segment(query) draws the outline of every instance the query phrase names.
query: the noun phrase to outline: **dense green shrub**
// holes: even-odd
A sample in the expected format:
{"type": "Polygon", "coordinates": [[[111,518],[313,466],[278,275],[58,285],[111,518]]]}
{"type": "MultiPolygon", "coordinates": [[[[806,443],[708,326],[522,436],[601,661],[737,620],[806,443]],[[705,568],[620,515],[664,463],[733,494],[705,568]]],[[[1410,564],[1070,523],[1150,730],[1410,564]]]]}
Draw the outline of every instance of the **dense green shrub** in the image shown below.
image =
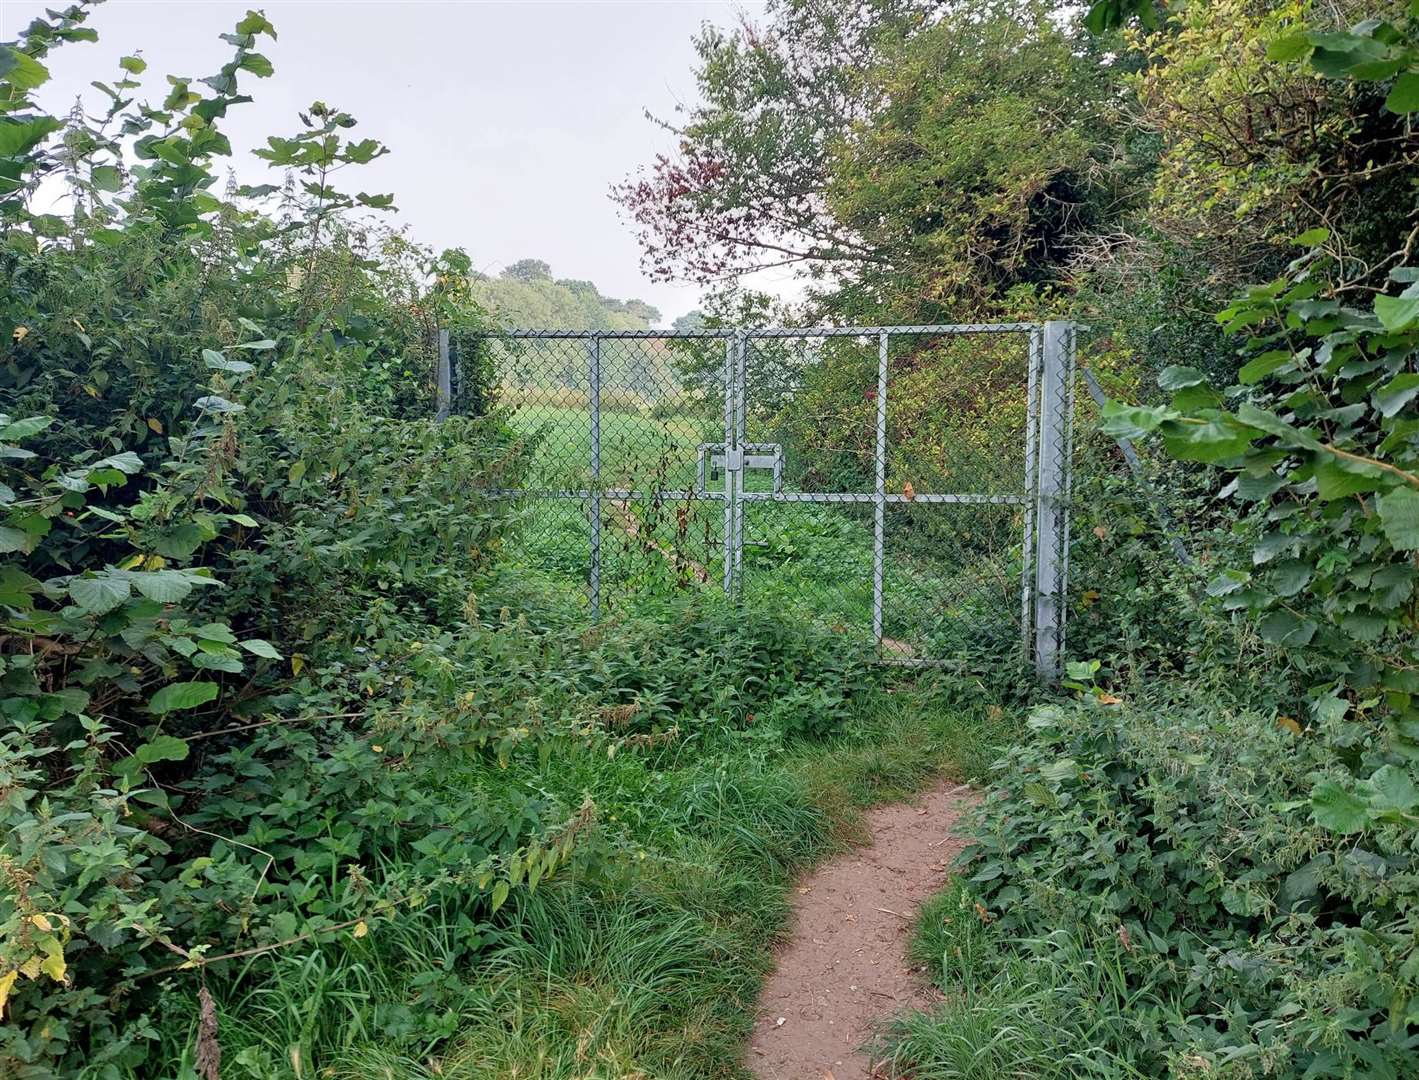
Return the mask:
{"type": "Polygon", "coordinates": [[[1414,817],[1419,791],[1391,765],[1377,774],[1370,795],[1383,810],[1361,835],[1345,839],[1309,821],[1307,793],[1345,773],[1331,748],[1343,744],[1357,761],[1382,762],[1383,735],[1374,725],[1335,720],[1319,733],[1299,734],[1294,720],[1263,711],[1220,709],[1192,700],[1109,707],[1090,697],[1077,704],[1042,707],[1030,717],[1031,740],[1001,759],[991,791],[976,816],[977,842],[968,854],[968,888],[1002,951],[990,962],[1007,965],[1016,954],[1085,978],[1088,965],[1105,960],[1096,944],[1068,963],[1043,942],[1058,931],[1108,946],[1108,962],[1122,967],[1128,987],[1148,987],[1152,999],[1115,1016],[1112,1051],[1147,1075],[1410,1076],[1418,1042],[1419,954],[1415,949],[1414,817]]]}

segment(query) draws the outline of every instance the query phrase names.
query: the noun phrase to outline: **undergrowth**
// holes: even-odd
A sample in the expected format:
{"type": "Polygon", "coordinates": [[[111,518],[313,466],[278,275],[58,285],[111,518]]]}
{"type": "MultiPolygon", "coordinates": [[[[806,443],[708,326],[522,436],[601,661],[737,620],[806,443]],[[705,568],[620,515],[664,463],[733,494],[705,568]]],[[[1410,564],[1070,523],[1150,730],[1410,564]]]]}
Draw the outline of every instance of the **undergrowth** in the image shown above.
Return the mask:
{"type": "MultiPolygon", "coordinates": [[[[894,677],[850,663],[819,665],[840,638],[742,611],[715,599],[669,603],[602,628],[573,627],[556,588],[529,591],[517,582],[526,610],[495,609],[535,639],[540,681],[599,687],[605,726],[559,740],[547,756],[516,755],[504,764],[427,779],[429,786],[496,784],[508,797],[555,808],[594,807],[595,825],[580,840],[581,859],[531,893],[517,892],[495,913],[441,893],[356,937],[353,933],[207,970],[226,1062],[250,1077],[331,1076],[695,1077],[736,1075],[759,987],[787,913],[787,885],[801,869],[857,838],[861,808],[915,791],[939,775],[975,779],[1005,739],[1010,722],[977,683],[957,676],[894,677]],[[807,725],[773,705],[776,679],[753,676],[760,664],[791,674],[835,702],[834,723],[807,725]]],[[[200,1009],[189,980],[156,1017],[152,1060],[184,1062],[174,1076],[191,1076],[200,1009]]],[[[493,584],[485,598],[490,609],[503,600],[493,584]]]]}

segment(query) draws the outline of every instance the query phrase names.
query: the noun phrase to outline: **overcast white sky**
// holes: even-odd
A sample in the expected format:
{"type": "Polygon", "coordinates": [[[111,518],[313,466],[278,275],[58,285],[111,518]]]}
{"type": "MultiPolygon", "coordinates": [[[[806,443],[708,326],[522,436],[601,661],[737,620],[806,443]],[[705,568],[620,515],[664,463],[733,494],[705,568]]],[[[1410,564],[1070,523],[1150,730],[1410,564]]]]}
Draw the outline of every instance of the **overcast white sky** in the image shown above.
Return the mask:
{"type": "MultiPolygon", "coordinates": [[[[264,10],[280,37],[259,47],[277,69],[269,80],[243,75],[243,86],[256,100],[233,110],[225,124],[242,181],[276,182],[249,150],[270,135],[296,131],[296,112],[318,98],[352,113],[361,122],[354,135],[382,140],[393,152],[359,172],[359,190],[395,193],[399,220],[409,223],[414,238],[437,247],[464,246],[478,268],[493,272],[523,256],[546,259],[557,276],[592,279],[610,296],[641,297],[661,309],[667,323],[697,304],[696,287],[652,283],[639,272],[639,249],[607,196],[608,186],[671,145],[669,136],[644,118],[644,110],[669,118],[677,102],[694,101],[691,37],[703,21],[731,25],[741,9],[757,15],[762,1],[602,0],[483,2],[476,0],[268,0],[264,3],[221,0],[108,0],[89,18],[100,42],[61,47],[46,61],[54,78],[41,91],[46,103],[62,113],[82,91],[98,102],[89,82],[114,78],[118,57],[139,51],[150,64],[143,81],[151,99],[162,99],[167,73],[201,77],[214,73],[232,49],[218,40],[250,7],[264,10]]],[[[44,6],[59,7],[68,0],[0,0],[0,39],[12,39],[44,6]]]]}

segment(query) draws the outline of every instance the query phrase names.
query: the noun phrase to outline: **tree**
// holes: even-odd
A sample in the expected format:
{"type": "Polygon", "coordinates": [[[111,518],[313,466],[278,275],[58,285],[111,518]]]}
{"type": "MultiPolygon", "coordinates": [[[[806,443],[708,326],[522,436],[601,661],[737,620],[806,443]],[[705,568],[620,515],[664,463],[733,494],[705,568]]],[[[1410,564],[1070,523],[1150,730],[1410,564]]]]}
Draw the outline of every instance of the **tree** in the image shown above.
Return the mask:
{"type": "Polygon", "coordinates": [[[844,315],[908,319],[999,304],[1012,286],[1057,281],[1072,256],[1075,234],[1125,209],[1107,159],[1116,132],[1119,67],[1099,63],[1097,45],[1062,23],[1053,4],[1010,5],[981,0],[945,12],[903,3],[811,5],[790,0],[770,7],[771,23],[763,29],[747,24],[731,35],[707,29],[697,42],[701,99],[681,132],[680,150],[616,189],[616,195],[638,230],[647,267],[654,276],[708,282],[787,264],[830,284],[818,295],[825,307],[844,315]]]}
{"type": "Polygon", "coordinates": [[[540,259],[520,259],[506,267],[502,272],[502,278],[516,281],[529,282],[547,280],[551,280],[551,269],[548,263],[540,259]]]}

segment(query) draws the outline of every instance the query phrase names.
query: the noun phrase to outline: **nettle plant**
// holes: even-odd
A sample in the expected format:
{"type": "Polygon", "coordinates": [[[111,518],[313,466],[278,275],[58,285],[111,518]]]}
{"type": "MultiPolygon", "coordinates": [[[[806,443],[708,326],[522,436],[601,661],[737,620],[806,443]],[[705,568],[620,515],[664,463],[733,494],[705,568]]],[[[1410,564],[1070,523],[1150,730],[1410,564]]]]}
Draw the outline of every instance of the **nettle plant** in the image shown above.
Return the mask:
{"type": "MultiPolygon", "coordinates": [[[[1160,373],[1160,387],[1173,395],[1169,405],[1143,409],[1112,403],[1105,410],[1105,431],[1135,436],[1157,433],[1175,457],[1222,467],[1234,475],[1221,494],[1254,509],[1237,526],[1251,541],[1252,567],[1223,571],[1208,589],[1224,608],[1254,613],[1263,638],[1284,650],[1299,671],[1311,678],[1312,722],[1325,729],[1352,771],[1373,773],[1351,788],[1326,779],[1312,791],[1312,808],[1320,824],[1351,833],[1378,824],[1419,825],[1419,791],[1411,776],[1419,755],[1419,603],[1415,587],[1419,569],[1419,339],[1419,266],[1391,265],[1381,285],[1369,285],[1382,270],[1346,259],[1344,241],[1317,227],[1292,241],[1305,250],[1279,279],[1252,289],[1217,316],[1226,331],[1247,335],[1236,385],[1218,391],[1196,367],[1172,366],[1160,373]],[[1364,737],[1355,722],[1384,722],[1388,760],[1375,771],[1374,757],[1358,752],[1364,737]]],[[[1299,30],[1270,43],[1268,57],[1280,63],[1307,63],[1315,73],[1384,94],[1378,116],[1397,123],[1419,110],[1419,4],[1412,4],[1400,22],[1371,17],[1346,31],[1299,30]]],[[[1406,264],[1416,235],[1411,232],[1388,263],[1406,264]]]]}
{"type": "MultiPolygon", "coordinates": [[[[1296,239],[1309,248],[1282,279],[1254,288],[1218,316],[1228,331],[1248,334],[1236,385],[1218,391],[1195,367],[1172,366],[1160,374],[1160,386],[1173,395],[1169,404],[1149,408],[1109,403],[1103,425],[1110,434],[1136,437],[1156,433],[1177,458],[1219,466],[1232,476],[1220,494],[1250,508],[1237,527],[1249,535],[1252,566],[1222,571],[1207,590],[1225,609],[1254,613],[1263,638],[1284,650],[1298,669],[1311,678],[1312,722],[1332,729],[1343,721],[1384,719],[1395,760],[1419,761],[1419,566],[1419,410],[1419,267],[1395,267],[1389,276],[1403,291],[1352,302],[1348,293],[1327,290],[1325,271],[1333,268],[1319,247],[1329,236],[1320,229],[1296,239]]],[[[1381,783],[1346,792],[1324,784],[1315,792],[1317,819],[1348,832],[1364,827],[1372,816],[1419,822],[1419,789],[1392,769],[1381,783]]]]}

